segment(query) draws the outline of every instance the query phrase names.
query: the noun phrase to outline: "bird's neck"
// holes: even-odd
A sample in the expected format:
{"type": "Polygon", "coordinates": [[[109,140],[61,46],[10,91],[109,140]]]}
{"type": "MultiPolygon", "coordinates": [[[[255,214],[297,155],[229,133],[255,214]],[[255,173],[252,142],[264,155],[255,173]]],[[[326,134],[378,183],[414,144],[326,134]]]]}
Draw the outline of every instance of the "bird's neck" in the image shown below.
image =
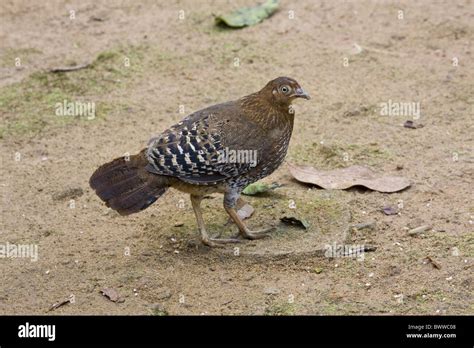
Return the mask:
{"type": "Polygon", "coordinates": [[[246,117],[260,126],[265,130],[268,130],[276,128],[293,128],[294,112],[290,107],[290,105],[282,105],[270,102],[258,92],[244,97],[239,100],[242,108],[245,112],[246,117]]]}

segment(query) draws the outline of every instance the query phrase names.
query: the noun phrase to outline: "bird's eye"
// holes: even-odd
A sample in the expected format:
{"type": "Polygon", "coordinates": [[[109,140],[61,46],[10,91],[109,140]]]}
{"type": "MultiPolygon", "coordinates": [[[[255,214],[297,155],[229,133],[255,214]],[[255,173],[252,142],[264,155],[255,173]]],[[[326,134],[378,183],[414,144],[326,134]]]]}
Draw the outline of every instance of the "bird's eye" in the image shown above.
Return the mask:
{"type": "Polygon", "coordinates": [[[282,86],[281,89],[280,89],[283,94],[288,94],[290,91],[290,87],[286,85],[284,86],[282,86]]]}

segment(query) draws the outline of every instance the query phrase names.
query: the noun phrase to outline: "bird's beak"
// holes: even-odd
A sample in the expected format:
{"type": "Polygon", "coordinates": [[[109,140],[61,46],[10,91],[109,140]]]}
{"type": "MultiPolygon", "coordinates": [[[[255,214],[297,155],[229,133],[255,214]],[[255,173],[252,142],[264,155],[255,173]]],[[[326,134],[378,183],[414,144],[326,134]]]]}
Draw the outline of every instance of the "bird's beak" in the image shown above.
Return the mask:
{"type": "Polygon", "coordinates": [[[308,100],[311,99],[308,93],[306,93],[301,87],[296,89],[295,97],[303,98],[308,100]]]}

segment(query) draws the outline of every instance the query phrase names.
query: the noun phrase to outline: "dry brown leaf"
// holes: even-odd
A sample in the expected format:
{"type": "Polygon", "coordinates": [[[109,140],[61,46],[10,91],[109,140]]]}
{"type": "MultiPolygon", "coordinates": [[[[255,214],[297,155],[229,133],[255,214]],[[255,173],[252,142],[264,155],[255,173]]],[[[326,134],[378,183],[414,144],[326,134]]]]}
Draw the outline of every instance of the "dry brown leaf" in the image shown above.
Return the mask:
{"type": "Polygon", "coordinates": [[[243,220],[248,218],[254,213],[254,209],[250,204],[246,203],[245,205],[240,208],[237,212],[237,215],[243,220]]]}
{"type": "Polygon", "coordinates": [[[118,293],[115,289],[109,288],[105,288],[100,291],[102,295],[103,295],[113,302],[120,302],[120,297],[118,293]]]}
{"type": "Polygon", "coordinates": [[[325,189],[346,189],[351,187],[360,185],[376,191],[389,193],[402,190],[410,186],[410,181],[406,178],[398,176],[385,176],[375,173],[368,168],[356,165],[350,167],[327,171],[321,171],[309,166],[300,166],[288,163],[290,172],[295,179],[301,182],[317,185],[325,189]]]}
{"type": "Polygon", "coordinates": [[[296,217],[291,216],[289,217],[285,216],[279,219],[281,221],[286,224],[303,228],[304,229],[308,229],[310,225],[305,219],[300,219],[296,217]]]}

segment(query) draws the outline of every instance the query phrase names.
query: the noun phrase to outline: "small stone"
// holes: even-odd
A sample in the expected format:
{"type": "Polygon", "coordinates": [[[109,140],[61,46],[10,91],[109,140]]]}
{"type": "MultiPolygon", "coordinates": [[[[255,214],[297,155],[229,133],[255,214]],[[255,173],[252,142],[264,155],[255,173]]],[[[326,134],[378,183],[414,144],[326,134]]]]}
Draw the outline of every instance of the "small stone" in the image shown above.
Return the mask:
{"type": "Polygon", "coordinates": [[[402,125],[406,128],[415,129],[419,128],[423,128],[424,126],[423,124],[419,123],[417,123],[411,120],[408,120],[402,125]]]}
{"type": "Polygon", "coordinates": [[[171,291],[169,289],[165,289],[160,292],[156,294],[155,298],[158,300],[164,300],[170,298],[172,295],[171,291]]]}
{"type": "Polygon", "coordinates": [[[386,206],[382,208],[383,213],[386,215],[397,215],[398,213],[398,208],[396,207],[390,206],[386,206]]]}
{"type": "Polygon", "coordinates": [[[353,228],[359,230],[364,229],[368,229],[373,230],[375,227],[375,222],[373,221],[369,222],[367,222],[356,224],[352,226],[353,228]]]}

